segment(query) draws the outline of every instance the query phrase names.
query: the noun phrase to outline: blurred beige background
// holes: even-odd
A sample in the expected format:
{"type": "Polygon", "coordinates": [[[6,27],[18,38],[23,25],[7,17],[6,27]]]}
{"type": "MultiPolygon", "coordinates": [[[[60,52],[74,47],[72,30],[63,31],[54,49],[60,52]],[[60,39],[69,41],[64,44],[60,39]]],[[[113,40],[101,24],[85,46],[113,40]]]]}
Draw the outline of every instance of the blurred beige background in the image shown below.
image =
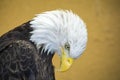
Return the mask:
{"type": "MultiPolygon", "coordinates": [[[[63,73],[59,72],[56,72],[56,80],[120,80],[120,31],[120,0],[0,0],[0,35],[21,24],[33,18],[35,14],[41,13],[41,12],[49,10],[60,9],[65,9],[72,10],[80,16],[86,22],[88,31],[88,36],[89,38],[87,48],[83,55],[78,59],[75,62],[72,67],[69,71],[63,73]]],[[[58,65],[58,57],[55,57],[53,61],[56,66],[58,65]]]]}

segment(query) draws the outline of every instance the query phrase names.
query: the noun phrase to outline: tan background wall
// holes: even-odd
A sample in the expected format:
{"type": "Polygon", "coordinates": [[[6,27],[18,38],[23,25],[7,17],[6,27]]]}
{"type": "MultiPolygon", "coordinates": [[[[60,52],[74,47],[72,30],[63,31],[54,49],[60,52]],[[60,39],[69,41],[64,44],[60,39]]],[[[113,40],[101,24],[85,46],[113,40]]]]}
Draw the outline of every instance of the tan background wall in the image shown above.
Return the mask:
{"type": "MultiPolygon", "coordinates": [[[[59,80],[120,80],[120,31],[120,0],[0,0],[0,35],[1,35],[11,29],[33,18],[35,14],[48,10],[59,9],[70,9],[74,11],[76,13],[81,16],[82,19],[86,22],[88,30],[88,36],[89,38],[87,48],[83,55],[78,59],[75,62],[72,67],[69,71],[64,73],[56,72],[56,79],[59,80]]],[[[54,62],[57,66],[58,59],[54,57],[54,62]]]]}

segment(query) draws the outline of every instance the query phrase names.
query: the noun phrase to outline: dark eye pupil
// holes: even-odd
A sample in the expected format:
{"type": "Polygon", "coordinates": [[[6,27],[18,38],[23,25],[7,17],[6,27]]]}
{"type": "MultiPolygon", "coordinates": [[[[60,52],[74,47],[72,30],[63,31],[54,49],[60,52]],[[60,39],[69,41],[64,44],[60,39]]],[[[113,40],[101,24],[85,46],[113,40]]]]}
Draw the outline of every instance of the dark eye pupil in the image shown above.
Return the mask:
{"type": "Polygon", "coordinates": [[[67,42],[65,45],[65,48],[69,50],[70,48],[70,46],[67,42]]]}
{"type": "Polygon", "coordinates": [[[65,47],[68,49],[71,47],[67,46],[65,47]]]}

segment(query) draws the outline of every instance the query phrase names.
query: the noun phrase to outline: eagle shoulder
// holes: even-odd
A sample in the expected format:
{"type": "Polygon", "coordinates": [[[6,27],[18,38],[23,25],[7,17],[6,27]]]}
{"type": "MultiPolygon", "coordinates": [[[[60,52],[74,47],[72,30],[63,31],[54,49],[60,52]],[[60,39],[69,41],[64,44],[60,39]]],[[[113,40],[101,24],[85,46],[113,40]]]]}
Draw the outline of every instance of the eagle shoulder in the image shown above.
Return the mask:
{"type": "Polygon", "coordinates": [[[9,41],[5,41],[1,43],[0,44],[0,80],[6,80],[4,79],[10,80],[14,80],[14,79],[18,80],[16,79],[23,80],[21,79],[29,80],[30,78],[34,80],[35,78],[36,73],[37,75],[37,65],[36,67],[37,61],[37,51],[34,46],[33,44],[28,41],[22,40],[7,40],[9,41]]]}

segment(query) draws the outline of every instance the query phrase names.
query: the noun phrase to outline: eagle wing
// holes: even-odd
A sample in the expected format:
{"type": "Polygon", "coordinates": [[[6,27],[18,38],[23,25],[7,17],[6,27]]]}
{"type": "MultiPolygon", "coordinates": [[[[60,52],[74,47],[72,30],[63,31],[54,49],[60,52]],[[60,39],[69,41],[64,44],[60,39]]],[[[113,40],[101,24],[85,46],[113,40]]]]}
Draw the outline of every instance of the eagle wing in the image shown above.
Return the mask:
{"type": "Polygon", "coordinates": [[[36,79],[37,69],[36,63],[37,61],[37,51],[32,43],[29,42],[24,40],[5,40],[7,41],[0,42],[0,80],[36,80],[35,77],[36,79]]]}

